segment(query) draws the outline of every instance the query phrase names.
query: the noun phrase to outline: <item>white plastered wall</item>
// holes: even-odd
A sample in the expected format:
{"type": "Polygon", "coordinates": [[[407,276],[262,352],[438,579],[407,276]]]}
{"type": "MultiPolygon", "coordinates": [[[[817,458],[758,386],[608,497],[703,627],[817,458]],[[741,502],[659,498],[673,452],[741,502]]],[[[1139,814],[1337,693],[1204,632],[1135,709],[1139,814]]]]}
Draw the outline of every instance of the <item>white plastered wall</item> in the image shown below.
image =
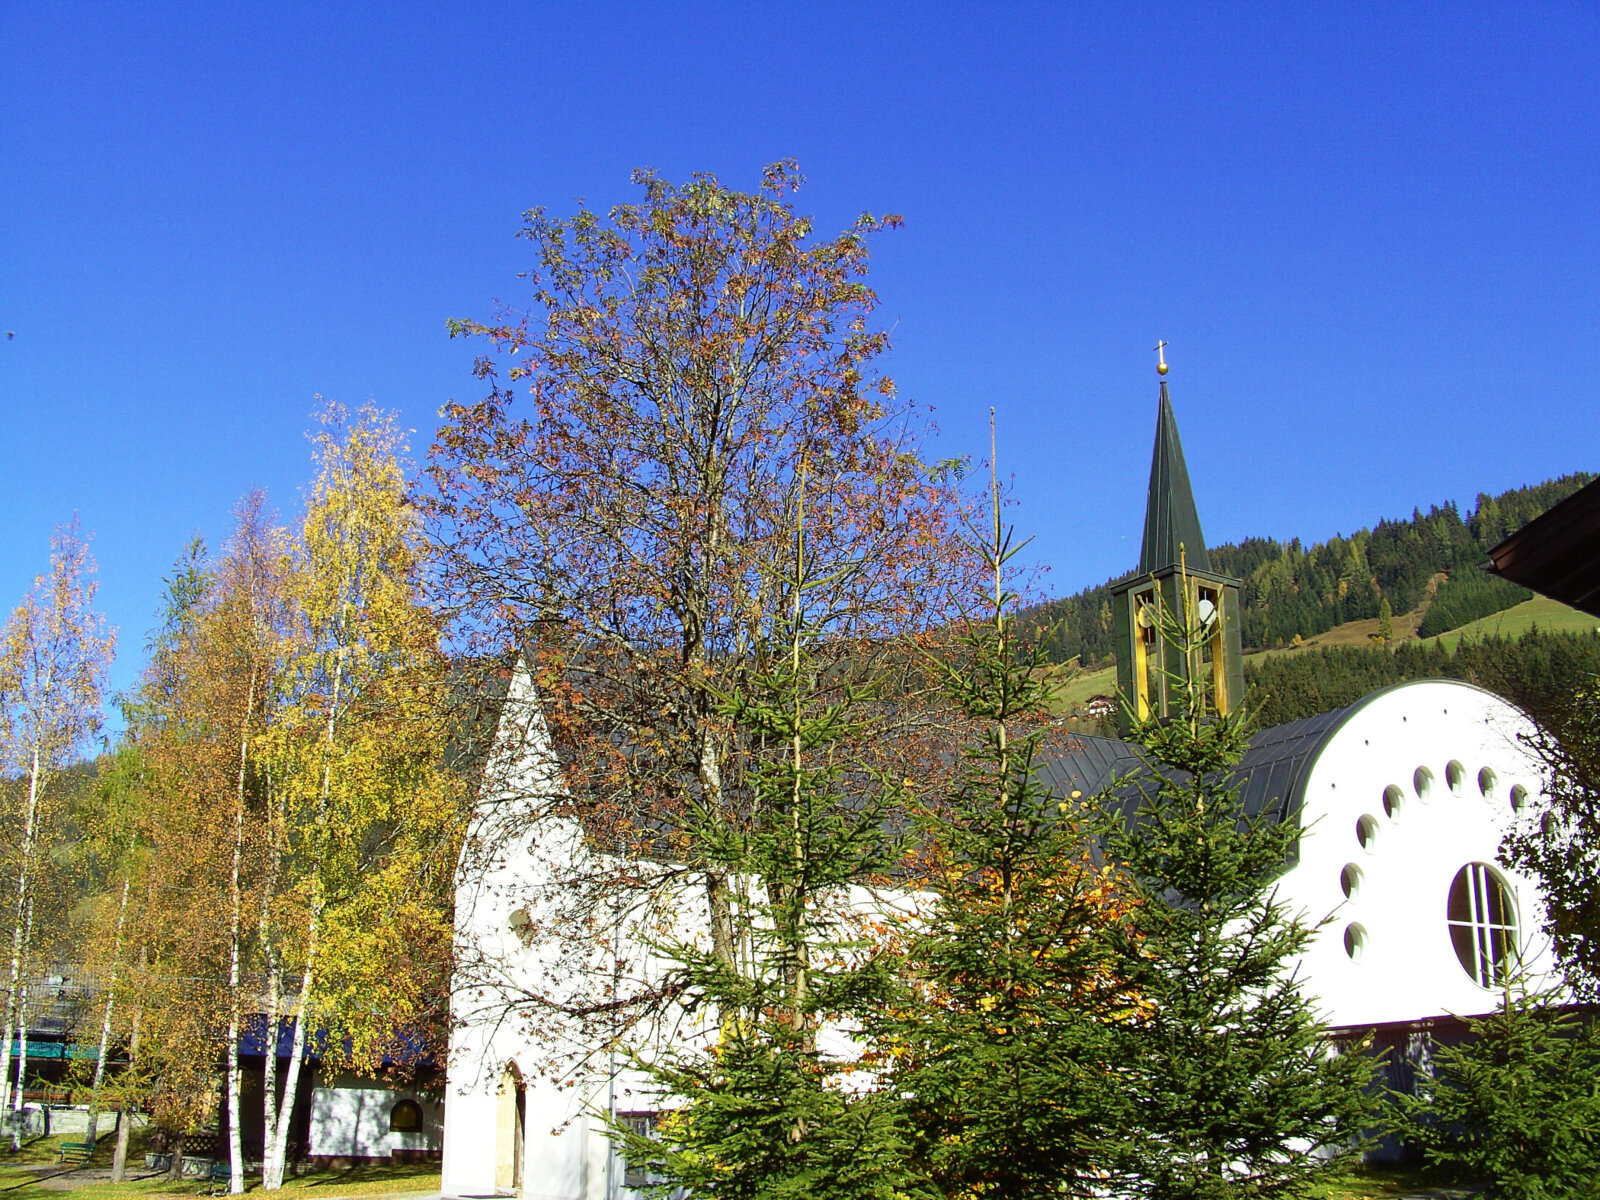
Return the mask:
{"type": "Polygon", "coordinates": [[[1313,920],[1329,917],[1301,963],[1301,986],[1333,1027],[1355,1027],[1485,1013],[1495,1006],[1498,993],[1479,986],[1458,961],[1446,922],[1447,896],[1457,872],[1473,861],[1492,864],[1515,894],[1525,964],[1532,983],[1554,982],[1552,960],[1540,930],[1544,913],[1533,881],[1497,865],[1498,848],[1514,819],[1510,796],[1515,786],[1526,790],[1526,807],[1535,811],[1544,802],[1540,765],[1519,738],[1532,731],[1526,715],[1490,692],[1456,681],[1429,679],[1386,690],[1361,703],[1326,742],[1307,776],[1298,864],[1281,881],[1280,896],[1313,920]],[[1354,898],[1345,898],[1340,873],[1352,863],[1362,875],[1354,898]],[[1354,922],[1365,932],[1358,960],[1346,952],[1346,930],[1354,922]],[[1370,816],[1378,834],[1367,849],[1359,843],[1357,823],[1370,816]],[[1384,792],[1393,785],[1401,802],[1393,813],[1385,811],[1384,792]],[[1485,767],[1493,773],[1493,787],[1483,792],[1478,781],[1485,767]],[[1452,763],[1460,765],[1458,787],[1449,786],[1452,763]]]}
{"type": "MultiPolygon", "coordinates": [[[[510,682],[485,770],[482,792],[456,877],[456,951],[466,969],[458,970],[452,996],[453,1027],[447,1072],[442,1188],[446,1196],[488,1196],[503,1190],[496,1170],[504,1156],[500,1086],[509,1065],[524,1082],[535,1079],[536,1040],[525,1024],[506,1012],[508,1002],[536,978],[538,970],[511,927],[511,916],[519,906],[529,872],[540,864],[531,854],[525,811],[559,794],[559,776],[530,675],[519,666],[510,682]]],[[[526,1138],[522,1174],[524,1196],[570,1195],[567,1177],[582,1171],[574,1162],[546,1161],[537,1175],[528,1170],[526,1138]]],[[[528,1088],[526,1126],[530,1128],[563,1127],[572,1112],[536,1086],[528,1088]]]]}
{"type": "MultiPolygon", "coordinates": [[[[587,849],[577,822],[539,812],[565,797],[530,675],[519,669],[511,681],[477,811],[458,873],[456,899],[458,968],[452,998],[453,1027],[446,1094],[442,1190],[445,1196],[489,1196],[509,1190],[497,1175],[504,1137],[499,1086],[509,1063],[524,1082],[525,1119],[520,1194],[529,1200],[626,1200],[639,1194],[623,1186],[624,1167],[605,1132],[603,1113],[656,1112],[662,1105],[643,1076],[586,1045],[580,1025],[553,1015],[551,1002],[591,1003],[619,990],[647,988],[663,967],[645,948],[652,939],[709,938],[705,899],[694,879],[660,868],[667,882],[643,890],[651,898],[596,928],[594,912],[570,912],[566,903],[584,888],[565,888],[562,883],[588,868],[605,868],[587,849]],[[518,929],[539,931],[525,939],[518,929]],[[614,947],[595,949],[602,938],[614,947]]],[[[703,1027],[673,1022],[699,1020],[667,1004],[658,1023],[630,1030],[629,1041],[658,1046],[704,1038],[703,1027]]],[[[844,903],[862,915],[882,914],[892,899],[866,888],[853,888],[844,903]]],[[[830,1028],[823,1034],[823,1051],[845,1058],[858,1054],[846,1031],[830,1028]]]]}
{"type": "Polygon", "coordinates": [[[442,1145],[443,1108],[438,1098],[414,1091],[393,1089],[380,1082],[346,1077],[316,1088],[312,1092],[308,1153],[313,1156],[336,1156],[389,1158],[395,1150],[438,1151],[442,1145]],[[395,1131],[390,1128],[391,1111],[404,1098],[414,1101],[422,1111],[423,1128],[415,1131],[395,1131]]]}
{"type": "Polygon", "coordinates": [[[631,914],[604,931],[619,951],[595,948],[594,914],[566,907],[583,889],[562,887],[584,863],[595,865],[577,822],[548,814],[564,797],[556,761],[529,673],[519,668],[511,680],[478,808],[458,872],[456,905],[458,970],[452,997],[453,1026],[446,1098],[442,1189],[445,1196],[487,1196],[508,1190],[496,1171],[504,1152],[500,1086],[509,1065],[523,1084],[525,1110],[520,1194],[530,1200],[577,1200],[626,1195],[599,1112],[655,1109],[642,1078],[591,1052],[578,1023],[553,1015],[552,1003],[592,1004],[619,974],[636,987],[652,970],[633,922],[646,919],[694,929],[696,912],[631,914]]]}

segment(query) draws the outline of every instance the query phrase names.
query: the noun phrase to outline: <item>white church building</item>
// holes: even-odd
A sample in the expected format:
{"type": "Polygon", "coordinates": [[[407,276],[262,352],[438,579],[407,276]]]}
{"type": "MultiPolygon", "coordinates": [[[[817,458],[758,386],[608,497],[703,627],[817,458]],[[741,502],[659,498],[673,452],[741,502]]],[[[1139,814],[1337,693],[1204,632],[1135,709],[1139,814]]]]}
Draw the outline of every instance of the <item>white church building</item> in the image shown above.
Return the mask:
{"type": "MultiPolygon", "coordinates": [[[[1497,863],[1498,846],[1513,822],[1537,810],[1543,799],[1540,764],[1524,743],[1532,723],[1518,708],[1486,690],[1453,680],[1422,680],[1381,690],[1347,708],[1257,733],[1237,773],[1247,809],[1299,824],[1298,852],[1277,883],[1282,900],[1321,926],[1297,969],[1301,986],[1336,1036],[1376,1031],[1401,1066],[1425,1056],[1427,1041],[1492,1008],[1509,969],[1554,982],[1554,964],[1539,934],[1544,917],[1536,885],[1497,863]]],[[[585,859],[580,829],[552,813],[562,786],[531,679],[524,670],[512,677],[457,887],[458,975],[444,1117],[442,1186],[445,1196],[521,1195],[532,1200],[628,1200],[642,1181],[627,1170],[605,1135],[605,1113],[645,1128],[656,1105],[641,1081],[595,1050],[592,1026],[560,1012],[649,981],[633,922],[705,922],[693,907],[561,913],[566,875],[585,859]],[[576,935],[564,942],[529,935],[565,921],[576,935]]],[[[1172,672],[1204,670],[1212,702],[1225,711],[1242,697],[1237,583],[1211,571],[1163,378],[1140,570],[1114,594],[1120,690],[1145,713],[1164,713],[1172,672]],[[1149,614],[1155,604],[1183,607],[1216,632],[1200,662],[1176,660],[1149,614]]],[[[1041,772],[1053,789],[1094,795],[1141,761],[1139,748],[1114,737],[1082,737],[1041,772]]]]}

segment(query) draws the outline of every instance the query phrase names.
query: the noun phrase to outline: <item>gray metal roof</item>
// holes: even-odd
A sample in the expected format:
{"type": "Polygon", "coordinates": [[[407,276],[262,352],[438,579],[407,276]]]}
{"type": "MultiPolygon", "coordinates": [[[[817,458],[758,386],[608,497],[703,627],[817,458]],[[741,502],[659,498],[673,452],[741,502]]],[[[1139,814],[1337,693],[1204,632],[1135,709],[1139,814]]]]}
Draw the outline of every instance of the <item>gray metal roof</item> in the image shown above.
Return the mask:
{"type": "Polygon", "coordinates": [[[1157,426],[1148,491],[1145,523],[1138,575],[1142,577],[1180,564],[1180,545],[1188,568],[1207,572],[1211,569],[1166,383],[1164,377],[1160,383],[1157,426]]]}
{"type": "MultiPolygon", "coordinates": [[[[1316,757],[1342,722],[1369,697],[1351,706],[1260,731],[1254,736],[1230,781],[1238,785],[1245,816],[1252,818],[1264,813],[1275,820],[1298,819],[1306,781],[1316,757]]],[[[1125,815],[1131,816],[1141,801],[1140,783],[1148,787],[1153,780],[1147,753],[1136,744],[1113,738],[1078,736],[1067,752],[1039,764],[1038,778],[1063,799],[1075,789],[1090,797],[1108,791],[1120,801],[1125,815]]]]}

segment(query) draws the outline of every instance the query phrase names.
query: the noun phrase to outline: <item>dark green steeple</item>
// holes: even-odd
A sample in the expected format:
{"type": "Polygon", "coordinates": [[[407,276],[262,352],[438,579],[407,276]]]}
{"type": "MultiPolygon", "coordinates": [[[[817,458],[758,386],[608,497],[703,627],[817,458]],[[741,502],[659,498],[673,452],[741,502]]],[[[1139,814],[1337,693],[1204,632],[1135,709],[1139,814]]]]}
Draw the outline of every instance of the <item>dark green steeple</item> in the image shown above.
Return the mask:
{"type": "Polygon", "coordinates": [[[1212,570],[1201,527],[1165,378],[1167,368],[1164,359],[1157,365],[1160,376],[1157,429],[1151,463],[1141,555],[1138,572],[1111,588],[1114,646],[1122,704],[1121,727],[1125,733],[1135,719],[1167,719],[1177,699],[1174,689],[1187,679],[1199,682],[1206,703],[1220,713],[1232,712],[1244,695],[1239,617],[1239,583],[1212,570]],[[1173,634],[1174,620],[1182,630],[1173,634]]]}
{"type": "Polygon", "coordinates": [[[1138,574],[1146,576],[1180,564],[1180,548],[1190,570],[1208,572],[1210,565],[1165,378],[1160,381],[1157,427],[1150,474],[1143,540],[1138,574]]]}

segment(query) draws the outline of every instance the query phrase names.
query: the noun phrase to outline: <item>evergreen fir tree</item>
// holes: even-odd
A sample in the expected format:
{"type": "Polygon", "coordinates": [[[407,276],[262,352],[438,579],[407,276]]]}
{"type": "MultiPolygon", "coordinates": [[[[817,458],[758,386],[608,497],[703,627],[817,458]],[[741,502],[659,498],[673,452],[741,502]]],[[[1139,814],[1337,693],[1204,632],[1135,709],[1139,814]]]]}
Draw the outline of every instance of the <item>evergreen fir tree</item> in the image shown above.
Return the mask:
{"type": "MultiPolygon", "coordinates": [[[[1130,1194],[1161,1200],[1229,1200],[1306,1194],[1326,1168],[1348,1151],[1370,1113],[1366,1092],[1374,1062],[1362,1053],[1332,1054],[1323,1028],[1299,992],[1292,965],[1314,934],[1314,927],[1285,909],[1272,890],[1299,833],[1292,814],[1245,814],[1233,773],[1248,743],[1242,714],[1207,712],[1198,680],[1185,673],[1171,681],[1185,703],[1173,720],[1140,724],[1133,735],[1148,750],[1152,768],[1129,781],[1141,798],[1135,815],[1110,841],[1110,854],[1137,886],[1138,897],[1124,928],[1122,969],[1139,1007],[1119,1029],[1115,1071],[1130,1123],[1123,1148],[1124,1177],[1130,1194]]],[[[1162,613],[1162,634],[1193,662],[1201,633],[1170,613],[1162,613]]]]}
{"type": "Polygon", "coordinates": [[[1548,996],[1532,996],[1513,986],[1505,991],[1495,1013],[1469,1022],[1470,1037],[1463,1043],[1438,1049],[1431,1074],[1419,1072],[1417,1096],[1399,1096],[1404,1113],[1406,1141],[1421,1148],[1428,1161],[1467,1182],[1488,1184],[1490,1196],[1510,1200],[1573,1200],[1594,1195],[1600,1168],[1600,1038],[1594,1025],[1548,996]]]}
{"type": "Polygon", "coordinates": [[[677,964],[676,983],[707,1026],[702,1044],[677,1045],[634,1060],[660,1091],[666,1114],[651,1132],[615,1120],[610,1130],[628,1163],[647,1172],[650,1193],[750,1200],[898,1200],[916,1195],[899,1103],[877,1088],[863,1058],[849,1045],[822,1045],[824,1026],[855,1028],[885,1004],[891,975],[861,931],[848,894],[851,885],[891,867],[898,855],[889,817],[903,802],[901,781],[867,771],[851,761],[850,746],[865,734],[861,715],[866,687],[823,671],[808,650],[817,633],[806,621],[805,596],[815,584],[807,578],[802,529],[791,592],[788,654],[723,703],[723,717],[770,753],[754,767],[750,818],[737,824],[715,811],[690,812],[706,854],[727,872],[740,946],[731,961],[690,937],[670,940],[655,948],[677,964]]]}
{"type": "Polygon", "coordinates": [[[1378,627],[1377,638],[1380,643],[1387,645],[1393,640],[1392,608],[1386,595],[1385,596],[1380,599],[1378,611],[1378,627]]]}
{"type": "Polygon", "coordinates": [[[1105,1063],[1107,1017],[1122,994],[1109,964],[1103,928],[1113,909],[1108,876],[1089,853],[1101,821],[1080,794],[1054,797],[1036,776],[1051,692],[1041,655],[1019,645],[1011,613],[1017,598],[1005,588],[1005,565],[1018,549],[1001,527],[997,500],[993,525],[981,547],[994,581],[986,618],[961,637],[955,660],[939,662],[950,700],[975,728],[950,793],[923,809],[919,834],[932,864],[924,886],[934,899],[911,940],[912,996],[873,1031],[897,1064],[894,1087],[910,1099],[918,1165],[943,1195],[965,1197],[1086,1196],[1105,1184],[1106,1144],[1116,1105],[1105,1063]]]}

